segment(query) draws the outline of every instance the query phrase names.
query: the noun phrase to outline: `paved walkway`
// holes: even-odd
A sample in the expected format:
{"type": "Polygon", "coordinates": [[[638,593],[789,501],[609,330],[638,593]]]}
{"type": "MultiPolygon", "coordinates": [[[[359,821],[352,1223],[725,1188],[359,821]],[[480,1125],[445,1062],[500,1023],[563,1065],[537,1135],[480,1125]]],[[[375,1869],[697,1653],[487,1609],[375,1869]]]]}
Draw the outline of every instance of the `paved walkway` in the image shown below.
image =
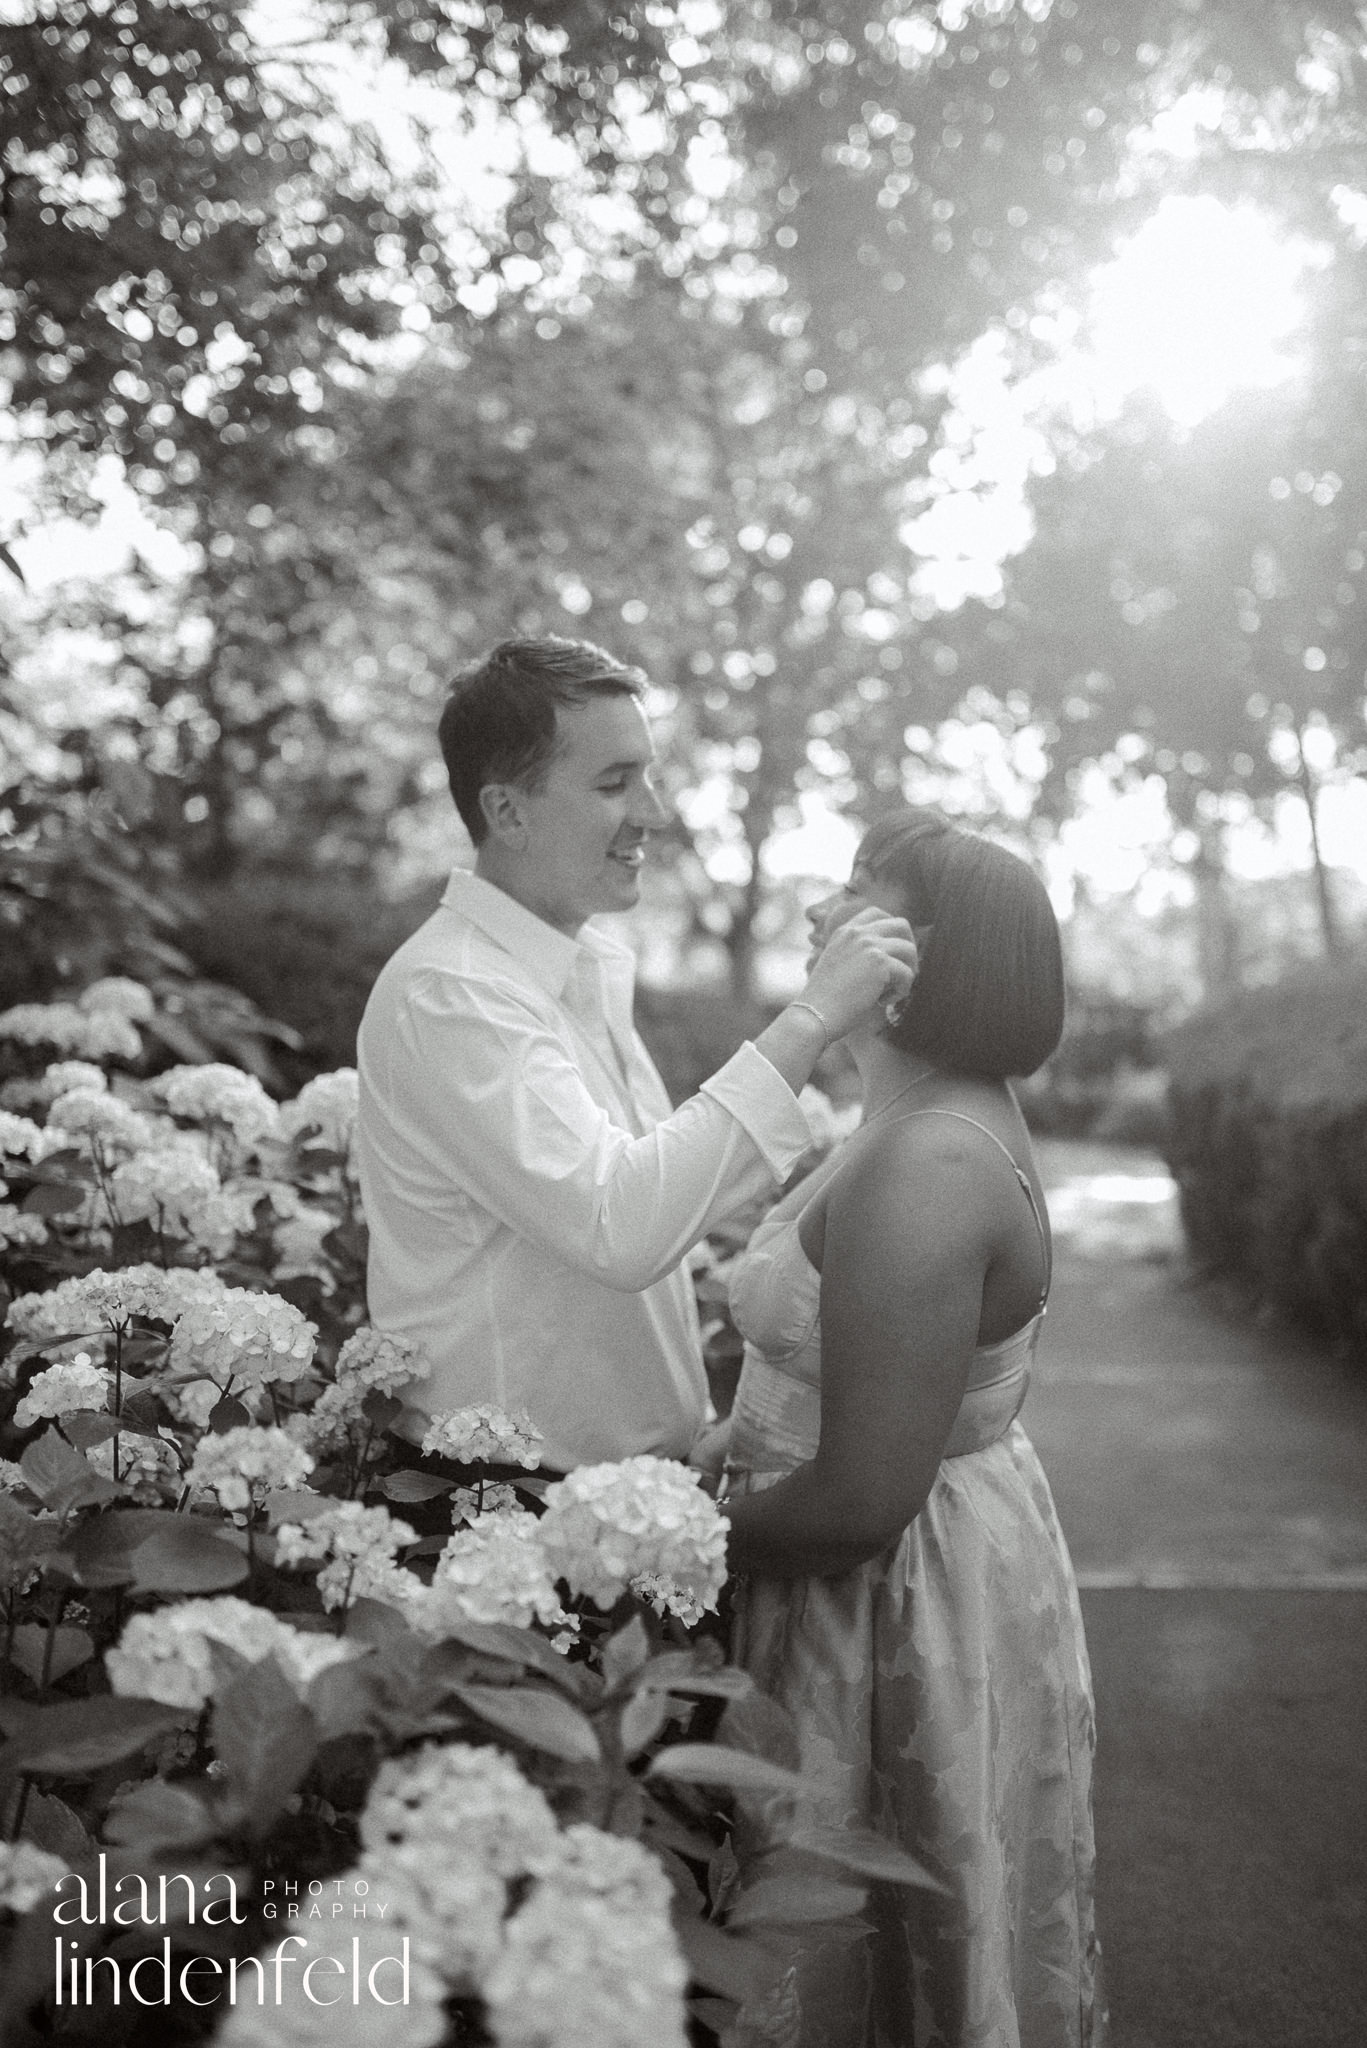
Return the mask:
{"type": "Polygon", "coordinates": [[[1192,1281],[1183,1262],[1174,1193],[1159,1161],[1115,1149],[1053,1143],[1041,1148],[1056,1236],[1056,1281],[1026,1422],[1051,1478],[1083,1591],[1102,1731],[1097,1793],[1100,1907],[1112,2006],[1113,2048],[1364,2048],[1367,2029],[1367,1380],[1277,1326],[1255,1322],[1192,1281]]]}

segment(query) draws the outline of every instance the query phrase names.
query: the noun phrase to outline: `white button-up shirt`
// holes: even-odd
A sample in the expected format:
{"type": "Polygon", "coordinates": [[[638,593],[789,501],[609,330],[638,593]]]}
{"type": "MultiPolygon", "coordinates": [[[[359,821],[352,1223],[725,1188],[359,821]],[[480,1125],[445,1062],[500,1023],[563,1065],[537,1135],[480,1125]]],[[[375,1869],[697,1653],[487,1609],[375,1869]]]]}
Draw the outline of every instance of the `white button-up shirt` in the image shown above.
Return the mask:
{"type": "Polygon", "coordinates": [[[510,1412],[525,1408],[544,1437],[544,1463],[556,1469],[643,1452],[686,1455],[706,1412],[706,1378],[685,1254],[715,1223],[785,1179],[812,1141],[794,1093],[755,1046],[747,1044],[676,1111],[632,1024],[633,954],[592,924],[571,939],[481,877],[455,871],[438,910],[394,955],[378,977],[359,1030],[358,1168],[370,1242],[367,1295],[374,1325],[417,1342],[431,1363],[430,1378],[413,1384],[403,1428],[420,1436],[424,1415],[486,1401],[510,1412]]]}

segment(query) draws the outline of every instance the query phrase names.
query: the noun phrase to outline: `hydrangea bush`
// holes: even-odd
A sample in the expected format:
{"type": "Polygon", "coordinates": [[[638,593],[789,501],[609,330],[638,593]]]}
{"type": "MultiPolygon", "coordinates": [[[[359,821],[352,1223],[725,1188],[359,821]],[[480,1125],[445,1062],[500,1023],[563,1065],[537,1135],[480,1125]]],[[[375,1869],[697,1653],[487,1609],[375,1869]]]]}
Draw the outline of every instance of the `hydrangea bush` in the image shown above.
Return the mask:
{"type": "Polygon", "coordinates": [[[125,2023],[135,1962],[169,1974],[156,2040],[521,2048],[639,2048],[748,2039],[806,1924],[858,1910],[861,1874],[914,1883],[915,1868],[885,1845],[814,1826],[791,1726],[724,1658],[716,1617],[725,1577],[725,1523],[693,1474],[671,1461],[639,1456],[543,1483],[532,1424],[481,1406],[434,1417],[422,1445],[453,1468],[439,1477],[393,1428],[426,1363],[411,1344],[364,1323],[364,1225],[351,1155],[357,1080],[350,1070],[320,1076],[283,1104],[237,1067],[202,1063],[140,1078],[152,995],[119,978],[66,1002],[0,1014],[0,1239],[6,1312],[0,1352],[0,2040],[108,2039],[115,1979],[125,2023]],[[210,1981],[266,1985],[232,2002],[205,1996],[210,1981]],[[177,1907],[134,1911],[167,1891],[177,1907]]]}

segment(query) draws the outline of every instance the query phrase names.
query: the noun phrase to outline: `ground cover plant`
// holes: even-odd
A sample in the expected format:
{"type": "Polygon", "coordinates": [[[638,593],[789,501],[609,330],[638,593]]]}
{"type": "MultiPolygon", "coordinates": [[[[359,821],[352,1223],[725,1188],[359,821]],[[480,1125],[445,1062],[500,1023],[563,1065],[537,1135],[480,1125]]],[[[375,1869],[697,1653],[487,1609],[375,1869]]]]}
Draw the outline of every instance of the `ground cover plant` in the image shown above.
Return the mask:
{"type": "Polygon", "coordinates": [[[455,1480],[423,1470],[393,1425],[422,1358],[363,1319],[364,1224],[352,1161],[355,1073],[324,1073],[281,1104],[248,1072],[216,1061],[148,1071],[155,1000],[142,983],[112,977],[65,1001],[0,1014],[5,1314],[0,1371],[0,2040],[125,2042],[494,2044],[594,2048],[742,2039],[767,2007],[782,2008],[786,1959],[799,1930],[830,1919],[853,1929],[868,1881],[916,1882],[916,1866],[881,1840],[822,1829],[807,1798],[793,1727],[725,1658],[714,1619],[725,1576],[725,1522],[692,1473],[671,1461],[638,1457],[544,1481],[530,1423],[483,1407],[435,1416],[423,1444],[456,1462],[455,1480]]]}

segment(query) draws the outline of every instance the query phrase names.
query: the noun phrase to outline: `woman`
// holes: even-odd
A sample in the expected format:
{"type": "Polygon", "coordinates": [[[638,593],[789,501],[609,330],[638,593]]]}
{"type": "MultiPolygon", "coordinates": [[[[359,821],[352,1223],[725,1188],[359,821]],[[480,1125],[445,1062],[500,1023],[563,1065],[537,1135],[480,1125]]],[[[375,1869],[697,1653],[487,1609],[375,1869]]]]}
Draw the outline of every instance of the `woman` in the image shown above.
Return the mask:
{"type": "Polygon", "coordinates": [[[1058,930],[1043,886],[1015,856],[927,811],[906,809],[879,821],[862,842],[849,886],[810,913],[818,950],[845,916],[872,905],[909,919],[922,956],[912,994],[889,1021],[877,1010],[846,1039],[861,1074],[865,1113],[859,1129],[769,1215],[735,1268],[731,1309],[748,1345],[731,1424],[724,1493],[739,1587],[737,1659],[797,1718],[826,1822],[877,1829],[929,1867],[943,1891],[878,1887],[868,1909],[874,1932],[856,1941],[808,1948],[795,1976],[801,2048],[1081,2048],[1094,2041],[1090,1678],[1073,1573],[1043,1471],[1017,1417],[1050,1283],[1050,1239],[1029,1139],[1006,1077],[1031,1073],[1057,1045],[1064,1010],[1058,930]]]}

